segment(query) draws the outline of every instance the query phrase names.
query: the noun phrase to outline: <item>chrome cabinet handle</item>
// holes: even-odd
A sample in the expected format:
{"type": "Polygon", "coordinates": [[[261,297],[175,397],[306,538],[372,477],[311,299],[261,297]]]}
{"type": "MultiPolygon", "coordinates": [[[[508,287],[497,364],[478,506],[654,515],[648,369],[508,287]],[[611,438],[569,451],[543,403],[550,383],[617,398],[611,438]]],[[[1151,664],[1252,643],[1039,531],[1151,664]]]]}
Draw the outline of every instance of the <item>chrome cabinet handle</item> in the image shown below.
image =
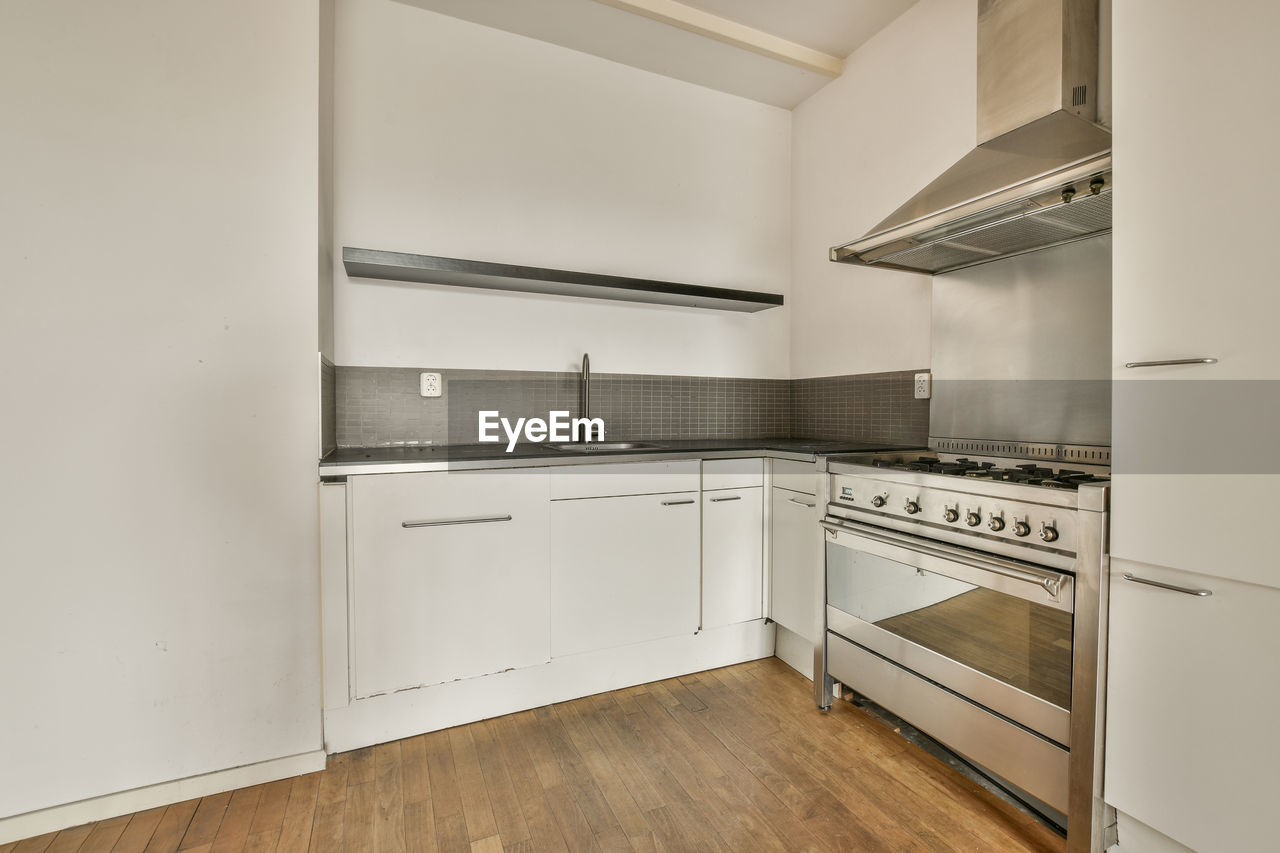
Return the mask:
{"type": "Polygon", "coordinates": [[[1213,357],[1200,357],[1196,358],[1189,358],[1131,362],[1126,362],[1125,368],[1139,368],[1160,366],[1179,365],[1214,364],[1218,362],[1218,359],[1213,357]]]}
{"type": "Polygon", "coordinates": [[[740,495],[734,495],[736,496],[714,497],[710,498],[711,502],[715,502],[734,501],[742,499],[740,495]]]}
{"type": "Polygon", "coordinates": [[[513,520],[510,514],[499,516],[490,516],[468,517],[452,519],[413,521],[402,521],[402,527],[408,529],[483,523],[506,522],[513,520]]]}
{"type": "Polygon", "coordinates": [[[1043,589],[1053,601],[1059,601],[1069,577],[1058,573],[1043,571],[1030,567],[1024,568],[969,554],[965,550],[934,541],[922,542],[908,535],[847,521],[837,523],[823,519],[819,525],[835,534],[844,533],[872,541],[893,545],[919,554],[935,556],[992,574],[1035,585],[1043,589]]]}
{"type": "Polygon", "coordinates": [[[1191,588],[1174,585],[1154,580],[1139,577],[1129,573],[1123,573],[1124,580],[1132,582],[1199,597],[1207,597],[1213,594],[1212,590],[1191,588]]]}
{"type": "Polygon", "coordinates": [[[805,502],[793,497],[788,498],[788,502],[804,507],[809,508],[814,508],[817,504],[809,503],[805,502]]]}
{"type": "Polygon", "coordinates": [[[695,503],[694,499],[685,499],[681,500],[666,500],[662,501],[662,506],[672,506],[692,504],[695,503]]]}

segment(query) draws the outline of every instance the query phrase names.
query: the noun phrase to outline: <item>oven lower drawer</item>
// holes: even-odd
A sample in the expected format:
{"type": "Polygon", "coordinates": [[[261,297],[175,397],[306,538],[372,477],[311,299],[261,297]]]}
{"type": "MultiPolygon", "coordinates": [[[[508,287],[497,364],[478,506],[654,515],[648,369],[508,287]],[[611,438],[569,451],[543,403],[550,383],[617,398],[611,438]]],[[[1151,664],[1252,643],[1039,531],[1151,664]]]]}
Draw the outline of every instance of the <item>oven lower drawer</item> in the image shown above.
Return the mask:
{"type": "Polygon", "coordinates": [[[909,722],[947,746],[1062,812],[1066,812],[1068,797],[1068,751],[852,643],[830,631],[827,635],[827,671],[832,677],[909,722]]]}

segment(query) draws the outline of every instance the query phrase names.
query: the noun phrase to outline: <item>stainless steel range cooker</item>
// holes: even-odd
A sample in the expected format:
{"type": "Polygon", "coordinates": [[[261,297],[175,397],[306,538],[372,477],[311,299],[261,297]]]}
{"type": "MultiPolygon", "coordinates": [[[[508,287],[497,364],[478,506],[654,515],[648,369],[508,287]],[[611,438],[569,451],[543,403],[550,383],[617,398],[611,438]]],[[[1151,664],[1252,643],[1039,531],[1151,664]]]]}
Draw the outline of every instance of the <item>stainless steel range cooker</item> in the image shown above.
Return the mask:
{"type": "Polygon", "coordinates": [[[829,709],[835,680],[879,704],[1040,803],[1066,815],[1070,851],[1102,850],[1101,739],[1106,593],[1107,469],[1097,448],[1032,448],[1034,459],[917,451],[832,457],[825,462],[825,632],[817,654],[816,702],[829,709]]]}

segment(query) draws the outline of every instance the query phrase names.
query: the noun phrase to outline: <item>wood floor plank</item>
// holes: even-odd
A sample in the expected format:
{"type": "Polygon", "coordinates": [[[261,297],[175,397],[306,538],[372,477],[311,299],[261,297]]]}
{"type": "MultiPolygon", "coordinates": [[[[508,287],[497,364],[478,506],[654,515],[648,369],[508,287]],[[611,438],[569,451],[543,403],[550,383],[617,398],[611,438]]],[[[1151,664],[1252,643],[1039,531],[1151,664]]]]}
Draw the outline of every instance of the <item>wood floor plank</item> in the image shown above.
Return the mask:
{"type": "Polygon", "coordinates": [[[567,784],[556,786],[545,791],[545,796],[568,850],[577,853],[600,850],[590,825],[580,809],[567,784]]]}
{"type": "Polygon", "coordinates": [[[471,727],[477,755],[501,843],[507,845],[530,839],[530,834],[502,755],[502,751],[492,727],[484,721],[471,727]]]}
{"type": "Polygon", "coordinates": [[[95,824],[88,824],[60,831],[52,842],[46,849],[46,853],[73,853],[78,850],[93,831],[95,824]]]}
{"type": "Polygon", "coordinates": [[[279,829],[271,829],[256,833],[251,833],[246,840],[244,848],[245,853],[270,853],[275,850],[279,839],[279,829]]]}
{"type": "Polygon", "coordinates": [[[84,853],[109,853],[116,845],[131,819],[130,814],[119,817],[103,820],[93,826],[93,830],[78,849],[84,853]]]}
{"type": "Polygon", "coordinates": [[[0,853],[106,853],[182,853],[391,851],[445,851],[451,853],[708,850],[833,853],[842,850],[947,853],[1063,853],[1065,841],[1036,820],[913,745],[855,705],[838,701],[827,714],[814,708],[810,681],[772,658],[624,689],[330,757],[325,771],[85,825],[0,847],[0,853]]]}
{"type": "Polygon", "coordinates": [[[249,788],[237,790],[233,794],[211,848],[214,853],[239,853],[245,846],[256,811],[261,798],[263,786],[256,786],[249,788]]]}
{"type": "Polygon", "coordinates": [[[567,847],[545,797],[543,788],[536,769],[522,739],[514,717],[506,717],[491,721],[502,751],[505,766],[521,806],[521,812],[537,850],[544,851],[565,851],[567,847]]]}
{"type": "Polygon", "coordinates": [[[373,747],[365,747],[346,754],[349,786],[354,787],[358,785],[375,781],[376,774],[373,747]]]}
{"type": "Polygon", "coordinates": [[[470,727],[463,726],[448,730],[458,788],[470,840],[475,841],[497,834],[497,826],[479,762],[470,727]]]}
{"type": "Polygon", "coordinates": [[[582,700],[586,709],[585,723],[603,749],[610,757],[612,765],[639,809],[644,813],[663,806],[665,802],[639,757],[626,748],[608,720],[607,710],[619,708],[608,693],[582,700]]]}
{"type": "Polygon", "coordinates": [[[278,833],[283,821],[294,779],[288,778],[268,783],[264,786],[249,831],[250,836],[273,830],[278,833]]]}
{"type": "Polygon", "coordinates": [[[178,848],[200,804],[200,799],[196,798],[168,806],[146,846],[145,853],[174,853],[178,848]]]}
{"type": "MultiPolygon", "coordinates": [[[[343,849],[345,834],[345,820],[346,802],[344,801],[321,804],[317,802],[308,849],[310,853],[327,853],[327,851],[338,851],[343,849]]],[[[264,836],[271,835],[268,831],[264,836]]]]}
{"type": "Polygon", "coordinates": [[[232,792],[224,792],[202,798],[178,848],[182,850],[212,844],[232,796],[232,792]]]}
{"type": "Polygon", "coordinates": [[[437,816],[435,825],[436,837],[439,853],[470,853],[471,843],[464,814],[460,811],[441,818],[437,816]]]}
{"type": "Polygon", "coordinates": [[[646,697],[641,697],[639,703],[651,722],[655,736],[677,781],[687,790],[702,786],[714,793],[720,804],[719,810],[712,801],[706,805],[716,813],[721,809],[727,810],[740,827],[739,832],[733,833],[730,827],[722,827],[719,832],[733,847],[738,838],[750,839],[749,845],[752,849],[782,853],[788,850],[788,845],[773,832],[762,814],[703,751],[695,745],[665,709],[681,704],[661,703],[658,692],[651,690],[646,697]]]}
{"type": "Polygon", "coordinates": [[[461,795],[458,788],[452,748],[447,731],[438,731],[424,735],[424,740],[434,815],[437,826],[437,836],[440,832],[439,824],[455,815],[461,816],[463,811],[461,795]]]}
{"type": "Polygon", "coordinates": [[[375,850],[397,853],[405,850],[404,805],[402,789],[402,767],[400,742],[392,742],[375,747],[375,769],[376,773],[375,788],[376,799],[374,831],[375,850]]]}
{"type": "Polygon", "coordinates": [[[59,832],[51,832],[43,835],[22,840],[14,847],[15,853],[43,853],[54,840],[57,836],[59,832]]]}
{"type": "Polygon", "coordinates": [[[376,781],[370,781],[349,787],[344,804],[343,838],[342,845],[344,850],[353,853],[362,853],[375,850],[375,827],[377,808],[376,781]]]}
{"type": "Polygon", "coordinates": [[[429,801],[431,796],[429,773],[427,762],[426,740],[424,735],[401,740],[402,796],[406,805],[429,801]]]}
{"type": "Polygon", "coordinates": [[[277,849],[281,853],[303,853],[309,849],[310,837],[318,793],[320,772],[296,777],[290,793],[290,797],[281,829],[277,849]]]}
{"type": "Polygon", "coordinates": [[[512,721],[533,763],[539,779],[544,790],[565,784],[565,778],[559,762],[550,747],[533,711],[513,716],[512,721]]]}
{"type": "Polygon", "coordinates": [[[605,832],[619,825],[577,749],[573,746],[569,733],[552,707],[544,707],[535,712],[543,735],[562,768],[567,786],[572,793],[575,802],[590,826],[592,834],[605,832]]]}
{"type": "MultiPolygon", "coordinates": [[[[565,703],[554,708],[564,723],[587,770],[619,826],[625,839],[637,839],[635,844],[628,840],[627,847],[646,846],[651,840],[651,829],[619,773],[597,739],[580,710],[591,711],[587,703],[565,703]]],[[[597,839],[603,848],[607,841],[615,846],[613,830],[597,831],[597,839]]]]}
{"type": "Polygon", "coordinates": [[[162,806],[128,816],[129,820],[121,836],[112,848],[112,853],[143,853],[160,823],[167,807],[162,806]]]}
{"type": "Polygon", "coordinates": [[[470,848],[472,853],[504,853],[504,848],[498,835],[493,835],[481,840],[472,842],[470,848]]]}
{"type": "Polygon", "coordinates": [[[435,851],[437,847],[434,813],[430,799],[405,804],[404,813],[405,839],[407,851],[435,851]]]}

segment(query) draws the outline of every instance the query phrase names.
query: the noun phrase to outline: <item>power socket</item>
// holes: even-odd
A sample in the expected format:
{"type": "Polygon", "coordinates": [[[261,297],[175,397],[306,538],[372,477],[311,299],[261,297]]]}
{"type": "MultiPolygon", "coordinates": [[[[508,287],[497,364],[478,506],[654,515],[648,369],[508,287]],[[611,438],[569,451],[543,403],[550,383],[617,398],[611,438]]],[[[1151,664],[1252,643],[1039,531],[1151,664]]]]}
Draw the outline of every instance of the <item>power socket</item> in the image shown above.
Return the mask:
{"type": "Polygon", "coordinates": [[[424,372],[420,374],[420,395],[423,397],[442,397],[442,387],[441,374],[435,373],[424,372]]]}
{"type": "Polygon", "coordinates": [[[914,376],[914,399],[931,399],[931,373],[916,373],[914,376]]]}

